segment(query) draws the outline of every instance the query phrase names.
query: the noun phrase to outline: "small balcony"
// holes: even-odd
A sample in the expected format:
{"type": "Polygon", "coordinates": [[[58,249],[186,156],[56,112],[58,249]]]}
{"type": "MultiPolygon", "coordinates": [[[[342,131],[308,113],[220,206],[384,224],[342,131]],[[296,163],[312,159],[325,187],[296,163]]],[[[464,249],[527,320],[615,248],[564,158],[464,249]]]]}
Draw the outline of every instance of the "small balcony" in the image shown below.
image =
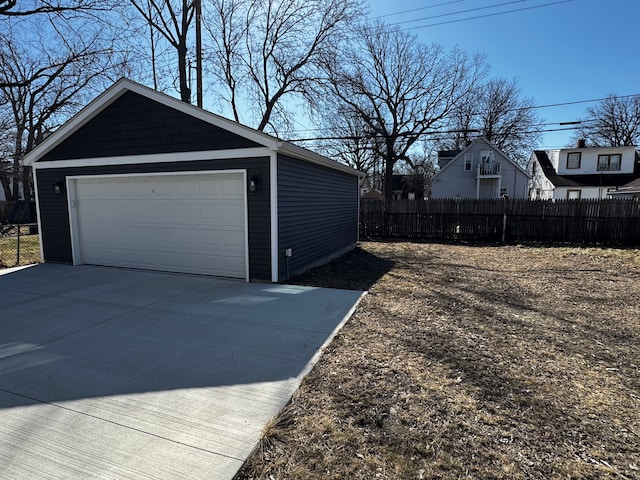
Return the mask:
{"type": "Polygon", "coordinates": [[[501,177],[501,163],[495,162],[489,162],[487,163],[482,163],[478,164],[477,177],[475,178],[497,178],[501,177]]]}

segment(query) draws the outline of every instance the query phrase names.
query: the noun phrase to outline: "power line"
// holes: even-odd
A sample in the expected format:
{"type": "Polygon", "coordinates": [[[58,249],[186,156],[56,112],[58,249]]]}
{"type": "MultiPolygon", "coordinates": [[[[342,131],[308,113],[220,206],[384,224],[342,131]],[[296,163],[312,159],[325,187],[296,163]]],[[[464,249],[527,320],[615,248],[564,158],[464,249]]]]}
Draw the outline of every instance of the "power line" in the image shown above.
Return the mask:
{"type": "MultiPolygon", "coordinates": [[[[597,102],[607,100],[607,96],[602,98],[584,100],[565,102],[550,104],[535,106],[521,107],[512,110],[525,110],[536,109],[549,108],[561,106],[565,106],[597,102]]],[[[616,95],[614,96],[621,99],[623,98],[638,97],[640,94],[631,94],[629,95],[616,95]]]]}
{"type": "Polygon", "coordinates": [[[401,15],[429,9],[434,8],[441,6],[446,6],[451,4],[458,3],[465,1],[466,0],[455,0],[437,4],[423,7],[402,11],[381,15],[373,18],[376,19],[385,18],[393,16],[401,15]]]}
{"type": "Polygon", "coordinates": [[[523,3],[529,0],[513,0],[507,2],[491,5],[463,10],[426,17],[402,21],[390,24],[391,26],[428,20],[450,16],[459,15],[465,13],[490,9],[513,4],[518,3],[523,3]]]}
{"type": "MultiPolygon", "coordinates": [[[[321,141],[332,140],[369,140],[386,138],[385,136],[377,135],[348,135],[344,136],[331,136],[315,137],[296,139],[289,139],[286,141],[292,143],[301,142],[321,141]]],[[[393,137],[403,137],[407,138],[428,136],[434,138],[435,135],[443,135],[455,133],[482,133],[479,129],[454,129],[450,130],[441,130],[425,132],[418,134],[410,132],[394,134],[393,137]]],[[[540,124],[532,126],[562,125],[561,128],[545,129],[533,129],[521,133],[527,134],[542,133],[546,133],[562,131],[569,131],[579,129],[581,124],[575,122],[575,125],[563,125],[559,123],[548,123],[546,124],[540,124]]],[[[500,135],[499,131],[496,135],[500,135]]]]}
{"type": "MultiPolygon", "coordinates": [[[[509,111],[525,110],[549,108],[574,105],[588,103],[592,103],[606,100],[607,96],[602,98],[590,99],[541,105],[537,105],[515,108],[509,111]]],[[[294,133],[311,132],[331,131],[331,127],[323,127],[321,128],[307,128],[294,131],[294,133]]],[[[565,126],[569,124],[575,124],[575,121],[570,121],[566,122],[551,122],[536,124],[534,126],[541,126],[556,125],[565,126]]],[[[619,95],[614,95],[618,98],[623,98],[640,97],[640,92],[639,94],[619,95]]],[[[329,137],[325,138],[316,138],[319,139],[335,139],[329,137]]],[[[582,123],[590,121],[588,120],[581,120],[582,123]]],[[[337,139],[347,139],[344,137],[334,138],[337,139]]],[[[292,141],[304,141],[302,140],[289,140],[292,141]]]]}
{"type": "Polygon", "coordinates": [[[447,21],[412,27],[404,29],[405,31],[418,29],[436,26],[443,25],[484,18],[529,10],[557,5],[572,2],[576,0],[560,0],[562,1],[550,2],[550,3],[516,9],[509,10],[487,14],[447,21]]]}

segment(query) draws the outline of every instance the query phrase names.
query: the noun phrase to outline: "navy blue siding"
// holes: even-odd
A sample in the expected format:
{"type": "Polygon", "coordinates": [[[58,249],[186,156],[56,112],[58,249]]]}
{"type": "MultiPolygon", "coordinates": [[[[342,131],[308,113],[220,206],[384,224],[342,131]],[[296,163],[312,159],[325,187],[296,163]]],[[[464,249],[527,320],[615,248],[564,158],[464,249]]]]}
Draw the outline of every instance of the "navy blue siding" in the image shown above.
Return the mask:
{"type": "Polygon", "coordinates": [[[285,250],[290,247],[294,255],[289,259],[288,274],[292,276],[332,258],[338,253],[354,247],[357,241],[358,229],[358,180],[356,176],[284,156],[278,156],[278,218],[279,240],[278,251],[279,281],[287,280],[287,265],[285,250]]]}
{"type": "Polygon", "coordinates": [[[40,161],[48,161],[117,156],[199,151],[258,147],[256,143],[133,92],[127,91],[70,137],[40,159],[40,161]]]}
{"type": "MultiPolygon", "coordinates": [[[[40,217],[44,255],[44,260],[48,262],[73,263],[67,200],[66,195],[53,195],[53,184],[64,180],[67,176],[164,172],[233,169],[247,169],[247,178],[258,174],[264,179],[269,179],[269,158],[252,158],[247,159],[177,162],[149,164],[119,165],[36,170],[40,211],[40,217]]],[[[270,242],[270,198],[268,182],[263,181],[256,193],[248,193],[248,231],[250,280],[271,281],[270,242]]]]}

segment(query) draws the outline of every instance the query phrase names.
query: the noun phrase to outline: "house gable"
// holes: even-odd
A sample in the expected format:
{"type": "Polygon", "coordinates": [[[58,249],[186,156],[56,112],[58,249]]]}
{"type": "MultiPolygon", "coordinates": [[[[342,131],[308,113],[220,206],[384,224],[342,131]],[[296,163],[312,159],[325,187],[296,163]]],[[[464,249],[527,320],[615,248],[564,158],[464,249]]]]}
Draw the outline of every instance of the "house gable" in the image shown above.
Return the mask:
{"type": "MultiPolygon", "coordinates": [[[[504,161],[509,163],[523,174],[528,177],[529,173],[520,166],[499,149],[483,137],[480,137],[469,144],[466,148],[461,151],[451,160],[446,163],[434,176],[434,178],[449,169],[456,168],[463,168],[465,155],[470,153],[475,154],[485,150],[490,150],[499,156],[496,160],[499,161],[504,161]]],[[[477,160],[473,165],[474,168],[477,164],[477,160]]]]}
{"type": "Polygon", "coordinates": [[[526,186],[530,177],[529,173],[512,160],[500,150],[483,137],[479,137],[470,144],[436,173],[432,180],[432,197],[437,198],[484,198],[497,197],[499,192],[504,190],[507,195],[522,198],[526,193],[526,186]],[[480,170],[478,170],[482,155],[486,151],[490,151],[493,161],[501,166],[501,170],[494,172],[493,178],[479,179],[480,170]]]}
{"type": "Polygon", "coordinates": [[[154,154],[180,152],[249,148],[261,146],[253,141],[149,98],[138,93],[128,90],[81,126],[72,135],[41,157],[38,161],[52,161],[88,158],[154,154]]]}

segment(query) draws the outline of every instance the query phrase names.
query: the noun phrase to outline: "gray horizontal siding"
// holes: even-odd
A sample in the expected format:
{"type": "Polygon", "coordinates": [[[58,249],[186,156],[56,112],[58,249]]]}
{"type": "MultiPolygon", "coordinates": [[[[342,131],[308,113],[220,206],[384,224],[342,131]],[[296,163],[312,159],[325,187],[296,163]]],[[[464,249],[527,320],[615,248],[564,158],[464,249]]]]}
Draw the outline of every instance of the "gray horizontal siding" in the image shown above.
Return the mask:
{"type": "MultiPolygon", "coordinates": [[[[44,255],[44,260],[48,262],[73,263],[67,202],[66,195],[53,195],[53,185],[69,176],[86,175],[117,174],[207,170],[246,169],[248,178],[254,175],[261,175],[263,179],[269,178],[269,158],[252,158],[246,159],[161,163],[53,169],[36,170],[44,255]]],[[[263,181],[256,193],[248,193],[248,227],[250,280],[271,281],[270,240],[270,204],[269,183],[263,181]]]]}
{"type": "Polygon", "coordinates": [[[239,136],[138,94],[128,91],[83,126],[70,137],[44,156],[40,161],[49,161],[87,158],[214,150],[257,147],[256,143],[239,136]]]}
{"type": "Polygon", "coordinates": [[[358,232],[358,177],[284,156],[278,156],[278,249],[279,281],[285,280],[287,275],[287,261],[284,250],[291,248],[294,254],[289,260],[288,270],[291,277],[311,267],[324,262],[356,244],[358,232]]]}

